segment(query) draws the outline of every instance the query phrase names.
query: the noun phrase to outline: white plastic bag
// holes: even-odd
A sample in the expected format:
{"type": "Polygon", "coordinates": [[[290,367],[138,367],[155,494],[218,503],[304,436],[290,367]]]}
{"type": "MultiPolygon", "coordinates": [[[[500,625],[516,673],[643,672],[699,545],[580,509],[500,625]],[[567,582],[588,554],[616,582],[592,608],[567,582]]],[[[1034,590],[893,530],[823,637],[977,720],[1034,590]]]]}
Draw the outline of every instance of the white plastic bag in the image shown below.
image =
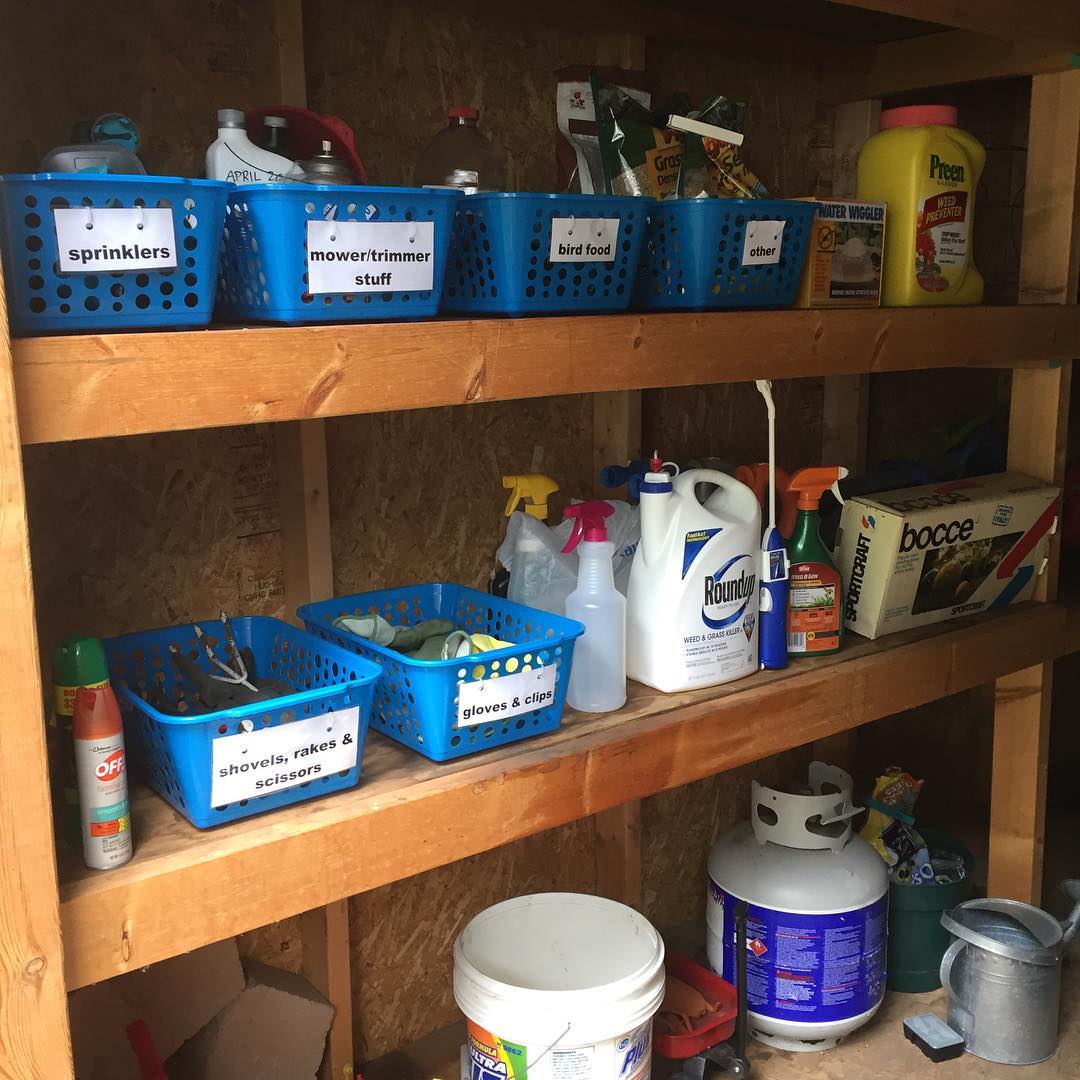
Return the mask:
{"type": "MultiPolygon", "coordinates": [[[[553,528],[521,511],[513,511],[508,522],[506,536],[497,552],[498,561],[510,572],[509,599],[559,615],[565,615],[565,598],[576,588],[579,562],[577,551],[564,555],[561,550],[569,538],[574,523],[568,519],[553,528]]],[[[626,595],[632,561],[640,538],[639,509],[621,501],[607,500],[615,512],[605,521],[609,541],[614,543],[613,568],[615,587],[626,595]]]]}

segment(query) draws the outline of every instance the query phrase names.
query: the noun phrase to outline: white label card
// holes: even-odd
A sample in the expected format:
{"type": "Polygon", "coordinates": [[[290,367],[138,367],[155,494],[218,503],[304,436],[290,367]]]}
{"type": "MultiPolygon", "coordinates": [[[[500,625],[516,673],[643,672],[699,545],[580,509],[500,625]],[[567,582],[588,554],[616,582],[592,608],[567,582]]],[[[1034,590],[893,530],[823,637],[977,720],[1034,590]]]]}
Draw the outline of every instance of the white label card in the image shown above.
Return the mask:
{"type": "Polygon", "coordinates": [[[283,790],[353,768],[357,761],[357,742],[359,723],[359,707],[352,707],[293,722],[217,738],[212,743],[212,772],[211,805],[215,807],[283,790]]]}
{"type": "Polygon", "coordinates": [[[553,263],[570,262],[613,262],[618,255],[619,218],[552,218],[549,261],[553,263]]]}
{"type": "MultiPolygon", "coordinates": [[[[459,684],[458,726],[462,727],[490,723],[500,723],[518,715],[551,706],[555,701],[556,668],[550,664],[534,670],[459,684]]],[[[476,656],[465,658],[466,663],[477,660],[476,656]]]]}
{"type": "Polygon", "coordinates": [[[785,221],[755,221],[747,221],[742,258],[743,265],[760,265],[777,264],[780,259],[785,221]]]}
{"type": "Polygon", "coordinates": [[[417,291],[431,291],[434,281],[434,222],[340,222],[310,219],[307,224],[307,258],[309,290],[312,294],[417,291]]]}
{"type": "Polygon", "coordinates": [[[59,208],[53,209],[60,273],[110,272],[174,268],[178,265],[172,209],[164,208],[59,208]]]}

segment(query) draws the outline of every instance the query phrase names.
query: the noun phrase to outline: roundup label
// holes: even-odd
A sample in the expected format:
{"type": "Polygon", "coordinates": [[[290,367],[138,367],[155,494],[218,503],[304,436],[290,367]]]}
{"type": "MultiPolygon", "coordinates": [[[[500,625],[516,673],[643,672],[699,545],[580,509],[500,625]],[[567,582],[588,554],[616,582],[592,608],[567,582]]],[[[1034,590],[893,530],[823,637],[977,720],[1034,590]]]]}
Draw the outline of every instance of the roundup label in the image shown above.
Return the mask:
{"type": "MultiPolygon", "coordinates": [[[[722,676],[751,670],[757,665],[756,626],[758,583],[755,559],[749,554],[740,554],[731,558],[711,572],[706,571],[701,578],[701,590],[697,601],[700,605],[700,631],[683,636],[683,655],[690,678],[703,682],[722,676]]],[[[684,541],[683,578],[687,576],[701,550],[720,529],[687,532],[684,541]]]]}

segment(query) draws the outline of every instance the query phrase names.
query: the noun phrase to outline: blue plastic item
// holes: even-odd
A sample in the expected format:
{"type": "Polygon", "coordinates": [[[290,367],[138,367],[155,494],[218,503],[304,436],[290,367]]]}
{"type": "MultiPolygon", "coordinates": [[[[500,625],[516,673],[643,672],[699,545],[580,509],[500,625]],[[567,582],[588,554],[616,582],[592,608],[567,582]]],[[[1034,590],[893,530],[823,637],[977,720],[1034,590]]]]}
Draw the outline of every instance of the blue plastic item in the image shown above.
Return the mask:
{"type": "Polygon", "coordinates": [[[297,613],[310,632],[349,648],[382,665],[385,674],[377,689],[371,722],[374,728],[435,761],[444,761],[558,729],[561,718],[576,639],[585,630],[580,623],[455,584],[435,583],[367,593],[304,605],[297,613]],[[472,633],[485,633],[514,643],[513,647],[446,661],[417,661],[333,626],[333,620],[342,615],[379,614],[395,625],[411,625],[428,618],[449,619],[456,628],[472,633]],[[553,665],[556,669],[554,698],[548,706],[492,723],[458,724],[459,685],[510,676],[553,665]]]}
{"type": "Polygon", "coordinates": [[[220,182],[169,177],[79,173],[12,174],[0,177],[0,207],[4,272],[11,332],[20,336],[56,331],[105,331],[132,328],[204,326],[210,322],[216,285],[226,193],[230,185],[220,182]],[[82,206],[93,208],[132,207],[171,207],[179,258],[177,268],[108,273],[57,273],[57,240],[51,209],[82,206]]]}
{"type": "MultiPolygon", "coordinates": [[[[117,691],[130,750],[152,787],[195,826],[206,828],[355,786],[359,779],[373,690],[382,672],[378,665],[275,618],[245,617],[231,620],[238,649],[249,648],[254,656],[256,678],[272,678],[290,684],[297,692],[268,701],[192,716],[165,714],[144,699],[159,693],[180,709],[193,698],[193,689],[171,662],[168,647],[174,643],[205,671],[220,674],[207,660],[190,625],[139,632],[103,641],[112,685],[117,691]],[[214,807],[210,804],[214,740],[355,706],[359,711],[355,768],[229,805],[214,807]]],[[[199,623],[222,659],[229,659],[221,642],[221,622],[216,620],[199,623]]]]}
{"type": "Polygon", "coordinates": [[[640,491],[643,476],[650,471],[650,462],[640,459],[636,459],[625,465],[607,465],[600,472],[600,483],[607,489],[616,489],[625,485],[627,487],[628,501],[633,505],[637,505],[640,500],[640,491]]]}
{"type": "Polygon", "coordinates": [[[622,196],[515,193],[484,193],[466,197],[458,204],[443,299],[444,311],[481,312],[515,315],[568,312],[617,312],[629,308],[643,236],[645,213],[652,200],[622,196]],[[558,219],[600,218],[620,220],[614,257],[612,262],[550,262],[552,221],[558,219]]]}
{"type": "Polygon", "coordinates": [[[424,318],[438,312],[455,204],[463,197],[459,192],[395,187],[316,185],[301,183],[265,183],[236,186],[229,196],[225,231],[226,240],[219,291],[219,311],[233,320],[297,324],[326,321],[341,322],[424,318]],[[308,291],[306,243],[308,220],[392,222],[431,221],[434,225],[433,289],[420,291],[332,293],[313,295],[308,291]]]}
{"type": "Polygon", "coordinates": [[[635,305],[648,309],[699,310],[734,308],[789,307],[795,300],[808,247],[814,203],[783,200],[702,198],[698,199],[671,199],[654,203],[649,212],[648,227],[637,278],[635,305]],[[746,223],[754,220],[786,221],[778,264],[743,265],[746,223]]]}
{"type": "Polygon", "coordinates": [[[759,657],[762,668],[769,670],[778,670],[788,667],[787,621],[790,589],[785,540],[777,527],[766,528],[762,546],[762,561],[759,603],[759,657]]]}

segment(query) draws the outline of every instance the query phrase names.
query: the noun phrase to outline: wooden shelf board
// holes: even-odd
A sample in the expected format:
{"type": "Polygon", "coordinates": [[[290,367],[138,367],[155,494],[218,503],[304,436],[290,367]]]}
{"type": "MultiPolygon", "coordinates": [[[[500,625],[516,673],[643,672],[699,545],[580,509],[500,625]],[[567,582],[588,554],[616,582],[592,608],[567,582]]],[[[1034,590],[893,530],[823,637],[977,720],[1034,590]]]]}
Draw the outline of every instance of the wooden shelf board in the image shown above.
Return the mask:
{"type": "Polygon", "coordinates": [[[361,785],[354,790],[203,833],[195,830],[149,790],[134,794],[132,811],[137,857],[127,866],[101,874],[85,870],[76,854],[61,846],[61,903],[67,986],[75,988],[619,805],[700,779],[987,682],[1063,652],[1067,611],[1061,604],[1031,605],[872,642],[853,636],[839,655],[752,676],[730,685],[667,696],[633,683],[627,708],[610,715],[569,714],[556,734],[440,766],[373,733],[365,753],[361,785]]]}
{"type": "Polygon", "coordinates": [[[1080,355],[1080,307],[1050,306],[694,313],[385,323],[110,334],[16,339],[13,348],[20,434],[26,444],[604,391],[929,368],[1041,366],[1080,355]]]}

